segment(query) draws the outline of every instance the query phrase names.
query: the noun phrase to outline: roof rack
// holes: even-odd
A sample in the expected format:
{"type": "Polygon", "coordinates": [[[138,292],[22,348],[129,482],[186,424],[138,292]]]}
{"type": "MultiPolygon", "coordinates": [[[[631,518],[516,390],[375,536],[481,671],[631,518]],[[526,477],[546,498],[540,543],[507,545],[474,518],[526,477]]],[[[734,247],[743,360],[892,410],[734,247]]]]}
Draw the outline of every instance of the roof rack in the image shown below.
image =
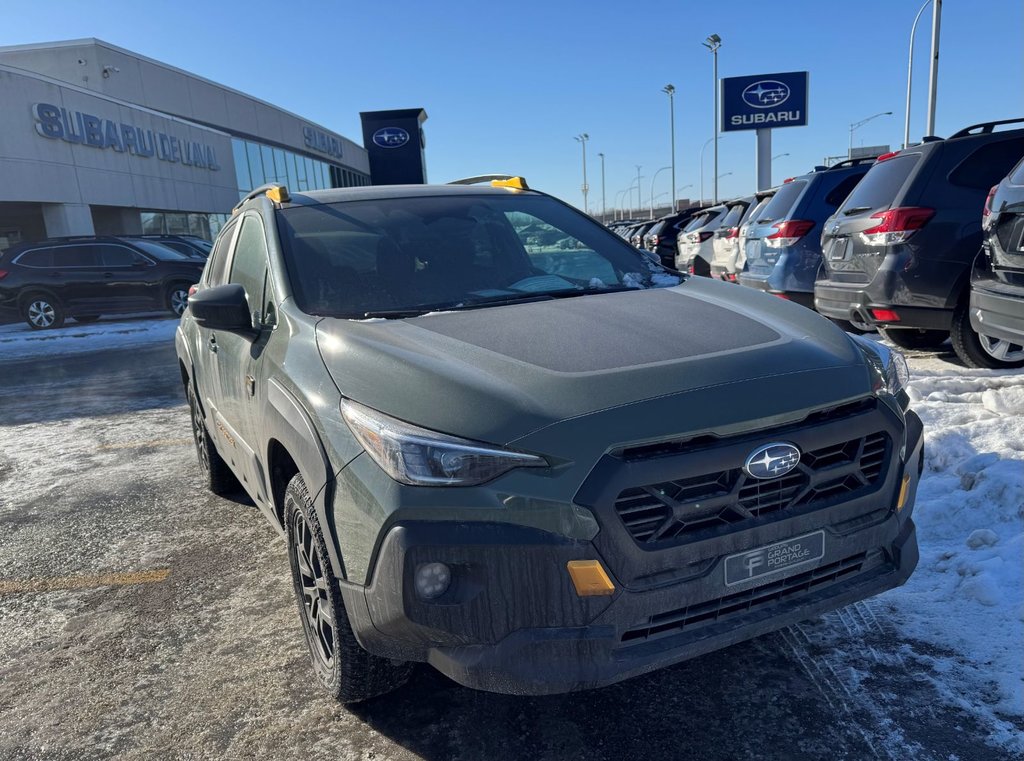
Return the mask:
{"type": "Polygon", "coordinates": [[[452,185],[471,185],[489,183],[493,186],[498,187],[506,187],[515,189],[528,190],[529,188],[525,180],[522,176],[503,174],[487,174],[454,180],[445,184],[452,185]]]}
{"type": "Polygon", "coordinates": [[[267,195],[273,201],[279,203],[284,203],[289,201],[290,197],[286,186],[281,183],[267,183],[252,190],[235,205],[232,210],[233,214],[239,210],[246,202],[262,195],[267,195]],[[277,192],[272,194],[272,190],[277,192]]]}
{"type": "Polygon", "coordinates": [[[962,137],[974,134],[989,134],[993,132],[995,127],[999,125],[1024,123],[1024,118],[1000,120],[976,124],[964,128],[950,136],[950,139],[962,137]]]}
{"type": "Polygon", "coordinates": [[[872,163],[876,161],[877,156],[865,156],[847,159],[836,163],[826,169],[830,170],[855,166],[867,163],[872,163]]]}

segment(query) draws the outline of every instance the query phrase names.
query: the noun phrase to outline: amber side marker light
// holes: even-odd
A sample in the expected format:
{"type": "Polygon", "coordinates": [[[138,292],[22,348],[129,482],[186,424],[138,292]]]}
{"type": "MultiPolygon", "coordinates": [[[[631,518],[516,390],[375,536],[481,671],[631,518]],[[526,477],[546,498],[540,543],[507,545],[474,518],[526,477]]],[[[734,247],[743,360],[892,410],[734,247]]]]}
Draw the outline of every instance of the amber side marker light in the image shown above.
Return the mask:
{"type": "Polygon", "coordinates": [[[896,509],[899,511],[903,510],[908,494],[911,476],[908,474],[903,477],[897,504],[896,509]]]}
{"type": "Polygon", "coordinates": [[[593,560],[576,560],[567,562],[567,568],[578,596],[593,596],[610,595],[614,593],[615,587],[599,561],[593,560]]]}

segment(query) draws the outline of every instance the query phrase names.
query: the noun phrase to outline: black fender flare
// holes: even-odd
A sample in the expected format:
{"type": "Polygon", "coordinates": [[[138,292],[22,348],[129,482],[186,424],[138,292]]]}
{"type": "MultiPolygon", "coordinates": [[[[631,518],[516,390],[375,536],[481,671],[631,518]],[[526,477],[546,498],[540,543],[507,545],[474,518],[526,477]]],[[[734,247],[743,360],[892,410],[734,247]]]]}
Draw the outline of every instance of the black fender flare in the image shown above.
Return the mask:
{"type": "MultiPolygon", "coordinates": [[[[273,475],[269,472],[270,454],[269,440],[275,439],[287,450],[307,485],[325,539],[332,568],[337,578],[344,580],[346,575],[328,505],[334,489],[334,474],[325,448],[310,416],[298,399],[277,380],[270,378],[266,387],[265,430],[274,433],[265,437],[262,460],[268,465],[267,482],[273,475]]],[[[268,482],[268,493],[273,494],[268,482]]]]}

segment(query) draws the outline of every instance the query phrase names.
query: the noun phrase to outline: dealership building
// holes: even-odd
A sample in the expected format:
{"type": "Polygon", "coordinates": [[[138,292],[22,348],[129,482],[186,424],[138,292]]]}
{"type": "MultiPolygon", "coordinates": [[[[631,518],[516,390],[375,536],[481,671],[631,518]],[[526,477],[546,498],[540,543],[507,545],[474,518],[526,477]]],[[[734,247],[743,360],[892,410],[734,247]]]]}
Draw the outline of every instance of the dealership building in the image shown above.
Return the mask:
{"type": "MultiPolygon", "coordinates": [[[[0,48],[0,250],[19,241],[69,235],[163,233],[200,235],[211,238],[243,194],[267,182],[283,182],[296,191],[371,184],[369,153],[359,144],[307,119],[204,78],[95,39],[0,48]]],[[[412,143],[421,143],[421,132],[412,143]]]]}

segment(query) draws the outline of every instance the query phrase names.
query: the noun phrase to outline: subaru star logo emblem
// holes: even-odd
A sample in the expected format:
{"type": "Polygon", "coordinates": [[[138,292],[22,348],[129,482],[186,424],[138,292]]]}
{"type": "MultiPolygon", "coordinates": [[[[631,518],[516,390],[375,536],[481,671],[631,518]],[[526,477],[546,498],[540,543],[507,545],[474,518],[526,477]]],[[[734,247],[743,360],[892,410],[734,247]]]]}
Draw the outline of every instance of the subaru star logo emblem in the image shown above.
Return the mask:
{"type": "Polygon", "coordinates": [[[744,472],[752,478],[761,480],[777,478],[792,471],[800,462],[801,454],[799,448],[787,443],[770,443],[762,446],[753,451],[747,458],[743,467],[744,472]]]}
{"type": "Polygon", "coordinates": [[[790,97],[790,88],[785,83],[774,80],[761,80],[750,85],[743,90],[742,97],[745,103],[756,108],[772,108],[782,104],[790,97]]]}
{"type": "Polygon", "coordinates": [[[401,128],[383,128],[376,131],[372,136],[373,143],[382,148],[397,148],[405,145],[409,141],[410,137],[408,132],[401,128]]]}
{"type": "Polygon", "coordinates": [[[831,231],[832,235],[838,234],[840,230],[840,225],[839,223],[835,223],[832,228],[831,231]]]}

